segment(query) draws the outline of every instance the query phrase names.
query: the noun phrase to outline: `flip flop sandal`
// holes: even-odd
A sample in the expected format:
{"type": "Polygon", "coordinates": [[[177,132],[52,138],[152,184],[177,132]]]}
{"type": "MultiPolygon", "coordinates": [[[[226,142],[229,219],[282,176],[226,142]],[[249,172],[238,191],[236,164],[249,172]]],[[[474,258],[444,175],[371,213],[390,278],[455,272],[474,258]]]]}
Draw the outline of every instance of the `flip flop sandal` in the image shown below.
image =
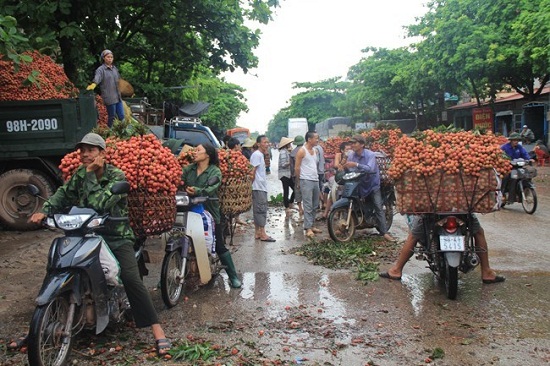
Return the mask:
{"type": "Polygon", "coordinates": [[[159,357],[163,357],[169,353],[167,352],[171,349],[172,345],[169,339],[163,338],[161,339],[157,339],[156,342],[156,350],[157,354],[159,357]]]}
{"type": "Polygon", "coordinates": [[[385,278],[396,281],[401,281],[401,277],[393,276],[391,275],[387,272],[381,272],[383,273],[379,273],[379,277],[384,278],[385,278]]]}
{"type": "Polygon", "coordinates": [[[27,336],[22,336],[17,339],[13,341],[8,344],[7,348],[11,350],[18,350],[27,345],[27,336]]]}

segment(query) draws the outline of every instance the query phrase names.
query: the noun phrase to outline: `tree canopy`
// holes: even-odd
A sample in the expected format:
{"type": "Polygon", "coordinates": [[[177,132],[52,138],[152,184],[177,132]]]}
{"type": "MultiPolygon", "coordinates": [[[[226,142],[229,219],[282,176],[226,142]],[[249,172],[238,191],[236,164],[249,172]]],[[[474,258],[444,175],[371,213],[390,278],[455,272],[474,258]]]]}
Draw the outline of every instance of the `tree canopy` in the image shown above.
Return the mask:
{"type": "MultiPolygon", "coordinates": [[[[241,2],[230,0],[187,0],[181,1],[159,0],[120,0],[115,2],[100,0],[95,1],[71,0],[46,1],[38,0],[18,1],[14,0],[0,0],[3,14],[11,16],[19,21],[18,26],[28,40],[29,47],[53,56],[62,64],[69,79],[78,87],[86,86],[93,77],[93,72],[100,63],[99,55],[104,48],[114,51],[116,65],[123,71],[123,77],[130,81],[139,95],[146,95],[154,102],[159,102],[166,97],[166,88],[188,85],[198,72],[205,69],[209,71],[208,77],[217,77],[222,72],[239,68],[245,72],[257,66],[258,60],[253,51],[259,45],[260,35],[259,29],[251,29],[247,24],[268,23],[271,19],[272,9],[280,4],[278,0],[250,0],[241,2]]],[[[221,94],[227,97],[232,94],[238,97],[242,90],[235,89],[226,94],[230,85],[226,83],[221,94]]],[[[236,100],[233,104],[242,110],[247,109],[236,100]]],[[[235,119],[233,111],[226,119],[235,119]]],[[[228,100],[220,103],[227,106],[228,100]]]]}

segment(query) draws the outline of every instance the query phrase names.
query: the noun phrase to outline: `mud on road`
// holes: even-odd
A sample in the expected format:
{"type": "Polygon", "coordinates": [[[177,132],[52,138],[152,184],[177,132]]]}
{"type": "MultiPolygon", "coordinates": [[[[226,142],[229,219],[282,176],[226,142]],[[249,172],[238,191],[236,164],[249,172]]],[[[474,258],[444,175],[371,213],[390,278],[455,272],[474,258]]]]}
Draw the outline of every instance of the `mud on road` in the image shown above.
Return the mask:
{"type": "MultiPolygon", "coordinates": [[[[305,240],[297,214],[287,219],[280,208],[270,208],[268,230],[277,240],[274,244],[254,241],[252,225],[238,227],[231,251],[243,281],[242,289],[230,289],[225,273],[211,285],[187,292],[187,299],[173,309],[166,310],[156,289],[163,252],[160,240],[153,238],[146,244],[151,255],[150,274],[145,280],[168,335],[177,344],[209,345],[216,349],[220,359],[211,359],[203,364],[250,365],[277,364],[332,365],[424,365],[428,363],[438,365],[538,365],[550,363],[550,323],[548,316],[550,300],[547,244],[550,207],[550,168],[542,168],[538,178],[539,208],[533,216],[525,214],[517,204],[497,213],[479,217],[488,236],[492,266],[507,277],[505,284],[481,285],[479,269],[461,277],[457,301],[448,301],[423,262],[411,260],[400,283],[383,279],[365,285],[357,281],[350,270],[332,270],[309,263],[305,257],[293,254],[305,240]]],[[[41,230],[32,232],[0,231],[0,341],[0,365],[26,365],[26,355],[6,350],[6,342],[26,332],[45,270],[46,257],[54,232],[41,230]]],[[[121,325],[100,335],[82,334],[73,356],[74,365],[100,365],[187,364],[150,357],[152,341],[149,331],[121,325]]],[[[398,215],[392,228],[392,235],[405,239],[406,221],[398,215]]],[[[397,253],[397,249],[392,249],[393,254],[380,255],[380,268],[386,269],[397,253]]],[[[389,251],[381,241],[377,251],[389,251]]],[[[250,213],[241,217],[251,219],[250,213]]]]}

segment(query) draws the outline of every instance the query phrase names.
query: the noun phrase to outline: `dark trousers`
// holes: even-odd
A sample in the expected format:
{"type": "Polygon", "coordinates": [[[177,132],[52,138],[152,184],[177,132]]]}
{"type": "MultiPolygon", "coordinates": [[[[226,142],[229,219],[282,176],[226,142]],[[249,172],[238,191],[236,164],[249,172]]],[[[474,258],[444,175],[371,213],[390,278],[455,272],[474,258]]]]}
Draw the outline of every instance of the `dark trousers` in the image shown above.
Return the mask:
{"type": "Polygon", "coordinates": [[[288,208],[290,204],[294,202],[294,182],[292,178],[286,177],[284,177],[280,178],[283,188],[283,203],[285,208],[288,208]],[[292,193],[289,199],[289,190],[292,189],[292,193]]]}
{"type": "Polygon", "coordinates": [[[220,223],[216,223],[215,226],[215,249],[218,256],[219,256],[228,251],[228,250],[225,245],[225,233],[227,225],[227,221],[225,216],[221,215],[220,223]]]}
{"type": "Polygon", "coordinates": [[[146,288],[139,274],[138,265],[135,257],[132,243],[128,243],[120,246],[115,249],[111,249],[118,261],[121,269],[120,276],[131,307],[133,316],[137,327],[140,328],[150,326],[159,323],[156,311],[154,307],[150,294],[146,288]]]}

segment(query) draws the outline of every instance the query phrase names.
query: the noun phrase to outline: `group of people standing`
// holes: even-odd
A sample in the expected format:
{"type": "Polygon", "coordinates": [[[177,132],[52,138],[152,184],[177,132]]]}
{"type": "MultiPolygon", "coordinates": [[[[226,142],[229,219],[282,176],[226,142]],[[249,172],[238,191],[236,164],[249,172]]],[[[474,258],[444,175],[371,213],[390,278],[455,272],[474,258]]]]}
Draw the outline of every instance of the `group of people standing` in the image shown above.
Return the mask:
{"type": "MultiPolygon", "coordinates": [[[[279,144],[279,177],[283,186],[283,203],[288,215],[295,200],[300,214],[303,218],[304,234],[311,239],[322,230],[314,226],[317,209],[324,206],[325,210],[320,218],[327,218],[331,203],[337,196],[325,191],[325,162],[323,149],[319,144],[319,136],[315,131],[309,131],[304,137],[298,136],[293,140],[286,137],[282,138],[279,144]],[[291,143],[297,146],[292,150],[291,143]],[[291,188],[292,192],[289,198],[291,188]]],[[[341,144],[339,153],[335,157],[335,169],[340,172],[347,170],[359,169],[369,172],[361,183],[361,193],[364,198],[375,203],[379,232],[387,240],[394,240],[387,231],[380,187],[380,174],[375,153],[366,148],[366,141],[363,135],[354,135],[348,143],[341,144]]],[[[337,189],[336,184],[331,184],[332,189],[337,189]]]]}

